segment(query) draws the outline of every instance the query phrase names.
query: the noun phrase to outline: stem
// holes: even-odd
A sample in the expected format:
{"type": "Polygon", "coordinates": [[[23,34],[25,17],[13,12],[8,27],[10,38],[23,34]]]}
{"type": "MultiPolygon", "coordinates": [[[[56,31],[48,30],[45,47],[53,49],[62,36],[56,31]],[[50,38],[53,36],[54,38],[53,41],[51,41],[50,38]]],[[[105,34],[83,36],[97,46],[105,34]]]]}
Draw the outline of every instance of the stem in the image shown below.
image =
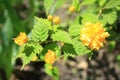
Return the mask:
{"type": "Polygon", "coordinates": [[[101,14],[103,9],[100,9],[97,17],[98,19],[101,14]]]}
{"type": "Polygon", "coordinates": [[[50,42],[54,42],[52,40],[48,40],[46,41],[40,42],[40,44],[46,44],[50,42]]]}

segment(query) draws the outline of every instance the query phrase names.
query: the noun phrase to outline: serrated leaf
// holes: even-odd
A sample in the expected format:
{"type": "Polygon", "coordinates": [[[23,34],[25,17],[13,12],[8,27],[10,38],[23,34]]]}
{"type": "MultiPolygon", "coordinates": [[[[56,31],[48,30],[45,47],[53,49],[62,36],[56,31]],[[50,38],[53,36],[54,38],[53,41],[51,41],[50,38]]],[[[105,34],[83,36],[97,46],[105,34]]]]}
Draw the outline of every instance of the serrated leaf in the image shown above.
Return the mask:
{"type": "Polygon", "coordinates": [[[107,0],[99,0],[99,4],[101,8],[104,4],[105,4],[107,0]]]}
{"type": "Polygon", "coordinates": [[[75,50],[77,55],[83,55],[91,52],[82,42],[77,39],[73,39],[72,42],[73,40],[73,46],[75,50]]]}
{"type": "Polygon", "coordinates": [[[54,0],[44,0],[44,4],[45,8],[47,14],[49,14],[49,10],[50,10],[52,5],[53,5],[54,0]]]}
{"type": "Polygon", "coordinates": [[[104,24],[108,23],[109,24],[113,24],[117,18],[117,14],[116,11],[112,10],[108,11],[102,14],[103,19],[102,20],[101,22],[104,24]]]}
{"type": "Polygon", "coordinates": [[[76,54],[76,53],[72,44],[65,44],[62,49],[64,54],[64,55],[69,56],[75,56],[76,54]]]}
{"type": "MultiPolygon", "coordinates": [[[[25,49],[29,48],[28,49],[34,48],[33,49],[31,52],[35,51],[34,52],[34,53],[39,54],[43,49],[43,48],[39,43],[35,43],[32,42],[28,43],[26,45],[27,48],[25,49]]],[[[25,51],[25,50],[24,49],[24,51],[25,51]]],[[[29,49],[29,51],[30,51],[30,50],[29,49]]]]}
{"type": "Polygon", "coordinates": [[[82,23],[89,22],[93,22],[94,23],[98,21],[98,19],[97,15],[92,12],[88,12],[90,11],[86,12],[81,15],[83,19],[82,18],[82,23]]]}
{"type": "Polygon", "coordinates": [[[27,44],[22,47],[21,46],[20,52],[15,58],[15,59],[19,57],[22,58],[23,64],[21,69],[23,69],[26,64],[27,66],[28,62],[29,64],[30,62],[35,55],[36,57],[36,54],[39,54],[42,50],[43,49],[41,45],[38,44],[40,43],[27,43],[27,44]]]}
{"type": "Polygon", "coordinates": [[[69,26],[69,30],[70,36],[76,36],[80,35],[80,33],[81,25],[79,24],[74,24],[69,26]]]}
{"type": "Polygon", "coordinates": [[[59,30],[57,31],[53,34],[52,35],[51,37],[54,41],[58,41],[66,43],[71,43],[71,39],[68,33],[64,31],[59,30]]]}
{"type": "Polygon", "coordinates": [[[48,35],[48,31],[50,26],[51,26],[50,22],[45,19],[35,17],[34,24],[34,28],[32,30],[32,35],[31,36],[32,40],[36,42],[41,41],[45,41],[47,39],[48,35]]]}
{"type": "Polygon", "coordinates": [[[109,0],[105,6],[102,8],[107,9],[113,8],[120,5],[120,0],[109,0]]]}

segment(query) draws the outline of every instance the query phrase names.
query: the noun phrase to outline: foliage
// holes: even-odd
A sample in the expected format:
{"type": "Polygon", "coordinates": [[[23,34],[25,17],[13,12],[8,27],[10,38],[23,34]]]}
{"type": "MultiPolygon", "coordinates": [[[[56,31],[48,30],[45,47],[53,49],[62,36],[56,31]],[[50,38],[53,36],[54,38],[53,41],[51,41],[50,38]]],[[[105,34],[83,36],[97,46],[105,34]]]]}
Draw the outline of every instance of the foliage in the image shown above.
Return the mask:
{"type": "MultiPolygon", "coordinates": [[[[75,57],[73,56],[87,55],[90,57],[94,54],[92,50],[90,48],[83,44],[83,43],[80,39],[80,34],[81,28],[83,28],[85,23],[88,22],[94,23],[101,22],[106,29],[111,35],[109,39],[110,40],[110,47],[107,49],[111,49],[113,50],[115,46],[115,41],[111,39],[116,39],[116,36],[120,36],[115,33],[115,30],[119,30],[117,26],[118,22],[120,18],[119,16],[120,10],[119,8],[120,4],[120,0],[81,0],[83,1],[77,0],[46,0],[40,1],[30,0],[29,3],[29,7],[26,19],[21,19],[19,18],[20,16],[13,7],[17,7],[15,6],[20,5],[25,0],[18,0],[21,2],[18,2],[14,0],[11,1],[7,0],[0,0],[0,62],[0,68],[5,69],[8,78],[12,68],[11,63],[12,57],[15,61],[16,58],[20,57],[22,60],[23,64],[21,70],[28,64],[31,62],[33,57],[36,56],[38,57],[38,61],[44,61],[45,57],[45,53],[46,54],[48,50],[53,50],[56,55],[56,61],[61,57],[66,57],[70,56],[75,57]],[[67,4],[68,8],[71,5],[75,7],[75,11],[67,13],[69,15],[75,15],[77,16],[73,19],[68,18],[68,20],[64,22],[61,21],[61,23],[56,25],[51,21],[47,20],[45,17],[48,15],[56,15],[55,13],[58,9],[67,4]],[[23,45],[20,47],[14,44],[12,39],[20,33],[18,32],[26,32],[28,35],[28,42],[23,45]],[[39,10],[39,8],[44,10],[46,14],[44,18],[39,18],[37,14],[39,10]],[[40,2],[42,3],[40,4],[36,4],[40,2]],[[6,56],[8,57],[6,60],[6,56]],[[8,65],[10,66],[8,69],[8,65]],[[2,28],[1,26],[2,23],[2,28]]],[[[60,79],[59,78],[58,68],[50,64],[45,63],[45,72],[56,80],[60,79]]],[[[67,12],[69,9],[65,11],[67,12]]]]}
{"type": "Polygon", "coordinates": [[[48,35],[48,27],[50,27],[50,22],[49,22],[46,20],[37,18],[36,16],[34,22],[34,27],[32,31],[32,38],[31,39],[35,42],[41,41],[45,41],[47,39],[48,35]]]}
{"type": "Polygon", "coordinates": [[[56,31],[53,35],[52,33],[51,39],[52,37],[53,41],[58,41],[66,43],[71,43],[71,39],[68,33],[64,31],[60,30],[56,31]],[[63,35],[64,35],[64,36],[63,37],[63,35]]]}

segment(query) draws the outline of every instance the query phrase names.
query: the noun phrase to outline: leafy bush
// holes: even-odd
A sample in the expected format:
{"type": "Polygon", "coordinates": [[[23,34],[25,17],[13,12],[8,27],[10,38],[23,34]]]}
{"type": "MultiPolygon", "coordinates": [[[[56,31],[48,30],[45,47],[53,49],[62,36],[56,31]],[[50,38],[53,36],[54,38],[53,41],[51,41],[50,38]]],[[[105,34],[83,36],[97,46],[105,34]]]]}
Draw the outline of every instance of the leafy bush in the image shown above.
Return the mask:
{"type": "MultiPolygon", "coordinates": [[[[3,41],[4,40],[8,43],[4,43],[6,44],[9,43],[9,45],[13,45],[12,47],[6,46],[10,52],[11,50],[9,62],[11,60],[12,50],[12,49],[17,48],[19,47],[14,44],[12,44],[11,40],[14,34],[15,34],[14,30],[18,32],[24,32],[28,33],[29,31],[29,35],[27,41],[24,41],[24,35],[20,35],[12,40],[14,40],[14,41],[19,37],[17,41],[18,46],[20,41],[24,44],[20,47],[18,54],[15,56],[14,60],[15,59],[19,57],[22,59],[23,63],[21,70],[25,67],[25,65],[30,63],[32,61],[45,61],[45,72],[50,75],[54,77],[55,80],[59,80],[59,75],[57,67],[53,66],[53,63],[59,59],[61,57],[66,57],[70,56],[75,57],[73,56],[88,55],[90,58],[93,53],[94,55],[94,51],[98,51],[101,47],[103,47],[106,42],[106,38],[109,37],[109,41],[116,37],[117,35],[114,31],[115,28],[116,30],[116,24],[118,23],[120,8],[120,0],[88,0],[81,0],[83,1],[77,0],[73,0],[69,1],[63,0],[44,0],[44,6],[47,18],[40,18],[36,16],[34,18],[33,23],[33,28],[31,29],[27,32],[22,25],[21,21],[17,18],[16,14],[12,8],[13,7],[7,7],[11,5],[7,3],[10,1],[4,0],[3,0],[3,4],[4,6],[7,10],[9,15],[6,19],[5,23],[5,27],[2,33],[6,35],[4,36],[3,37],[3,41]],[[64,22],[62,22],[60,16],[56,16],[55,14],[56,10],[60,9],[63,5],[68,5],[67,9],[66,11],[68,15],[74,15],[75,13],[76,17],[75,18],[71,20],[69,19],[64,22]],[[9,36],[4,32],[5,30],[12,35],[9,36]],[[12,18],[13,14],[16,16],[12,18]],[[9,31],[7,30],[9,27],[9,31]],[[10,27],[13,26],[15,27],[10,27]],[[10,40],[8,41],[5,40],[10,40]]],[[[29,18],[32,22],[33,15],[34,16],[34,12],[30,14],[28,20],[29,18]]],[[[6,50],[1,50],[2,46],[4,46],[4,44],[0,47],[0,52],[2,53],[6,50]]],[[[32,2],[36,2],[31,0],[31,8],[34,7],[32,2]]],[[[5,62],[5,66],[7,66],[8,65],[6,59],[5,62]]],[[[4,55],[0,54],[2,56],[4,55]]],[[[11,64],[10,62],[9,65],[11,64]]]]}

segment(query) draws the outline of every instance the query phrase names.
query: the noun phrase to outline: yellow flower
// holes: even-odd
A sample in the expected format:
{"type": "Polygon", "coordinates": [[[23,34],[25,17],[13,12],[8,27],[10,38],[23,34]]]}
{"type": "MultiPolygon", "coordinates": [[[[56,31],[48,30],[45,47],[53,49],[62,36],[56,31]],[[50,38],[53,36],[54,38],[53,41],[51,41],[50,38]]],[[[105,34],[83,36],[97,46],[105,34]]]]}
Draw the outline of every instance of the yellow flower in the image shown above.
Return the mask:
{"type": "Polygon", "coordinates": [[[52,64],[51,66],[50,64],[49,69],[52,70],[53,68],[52,64]]]}
{"type": "Polygon", "coordinates": [[[53,17],[53,23],[55,24],[59,24],[60,22],[60,18],[58,16],[54,16],[56,17],[53,17]]]}
{"type": "Polygon", "coordinates": [[[69,8],[70,13],[71,12],[74,12],[75,10],[75,8],[72,4],[69,8]]]}
{"type": "Polygon", "coordinates": [[[52,15],[48,15],[47,18],[47,20],[52,21],[53,19],[52,15]]]}
{"type": "Polygon", "coordinates": [[[36,56],[34,56],[31,61],[37,61],[38,57],[36,56]]]}
{"type": "Polygon", "coordinates": [[[94,24],[90,23],[85,23],[84,27],[81,29],[80,34],[80,39],[83,43],[84,44],[89,47],[89,48],[93,50],[93,49],[96,50],[101,49],[99,48],[103,47],[103,43],[107,42],[106,41],[105,38],[110,36],[111,35],[107,32],[105,32],[105,30],[102,25],[102,24],[98,22],[99,23],[94,24]]]}
{"type": "Polygon", "coordinates": [[[51,64],[53,64],[54,63],[56,59],[56,55],[55,54],[52,50],[48,50],[48,51],[45,55],[45,62],[51,64]]]}
{"type": "Polygon", "coordinates": [[[27,36],[24,32],[20,32],[19,37],[18,35],[15,39],[14,37],[14,42],[19,45],[23,45],[24,44],[28,41],[28,37],[27,36]]]}
{"type": "Polygon", "coordinates": [[[61,46],[64,46],[64,42],[61,42],[61,46]]]}

